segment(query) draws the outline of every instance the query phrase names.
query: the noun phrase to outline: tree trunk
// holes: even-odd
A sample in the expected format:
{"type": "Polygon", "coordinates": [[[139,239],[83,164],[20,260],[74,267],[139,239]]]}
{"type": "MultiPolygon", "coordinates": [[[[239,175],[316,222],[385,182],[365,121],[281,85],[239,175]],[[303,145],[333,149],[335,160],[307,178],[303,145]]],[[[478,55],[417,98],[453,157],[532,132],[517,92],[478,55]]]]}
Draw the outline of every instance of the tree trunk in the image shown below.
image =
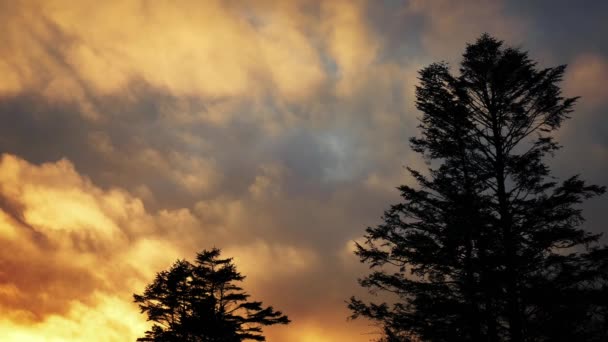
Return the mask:
{"type": "Polygon", "coordinates": [[[496,116],[492,115],[495,119],[493,127],[494,141],[494,146],[496,154],[495,169],[495,174],[497,185],[497,193],[499,208],[499,222],[502,233],[503,246],[504,250],[504,259],[507,302],[507,317],[509,325],[510,342],[523,342],[523,325],[519,300],[516,264],[517,260],[516,249],[512,227],[512,223],[506,190],[505,164],[502,146],[501,135],[496,116]]]}

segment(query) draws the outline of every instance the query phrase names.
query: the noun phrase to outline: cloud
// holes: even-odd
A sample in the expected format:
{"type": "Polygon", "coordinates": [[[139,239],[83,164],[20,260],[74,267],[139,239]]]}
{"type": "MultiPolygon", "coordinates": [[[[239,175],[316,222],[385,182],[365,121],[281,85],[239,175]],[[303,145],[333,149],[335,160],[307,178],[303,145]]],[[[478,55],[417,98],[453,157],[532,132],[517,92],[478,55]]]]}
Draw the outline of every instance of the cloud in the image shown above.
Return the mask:
{"type": "MultiPolygon", "coordinates": [[[[554,165],[558,175],[582,172],[595,182],[606,182],[605,95],[600,84],[606,68],[605,44],[592,36],[601,23],[593,15],[587,24],[567,30],[576,42],[543,37],[541,30],[563,24],[547,15],[544,7],[507,2],[343,1],[207,1],[203,2],[109,1],[98,3],[51,0],[40,4],[0,2],[0,152],[5,153],[0,164],[0,310],[7,313],[0,325],[12,341],[86,340],[92,334],[94,321],[104,322],[108,341],[122,341],[138,335],[146,324],[129,297],[176,258],[192,258],[201,248],[222,247],[248,277],[245,287],[254,296],[288,313],[295,323],[286,329],[268,330],[269,341],[369,340],[367,322],[346,323],[345,298],[360,292],[355,279],[367,271],[352,254],[352,241],[360,238],[366,226],[377,224],[384,208],[398,200],[397,185],[412,182],[402,166],[427,167],[409,148],[407,139],[417,133],[417,113],[413,101],[418,69],[436,60],[456,62],[465,45],[486,31],[514,46],[521,43],[544,62],[570,63],[564,83],[565,95],[583,95],[579,112],[567,123],[560,141],[566,148],[557,155],[554,165]]],[[[591,207],[589,224],[599,231],[604,200],[597,200],[591,207]]],[[[556,12],[569,12],[559,3],[556,12]]]]}
{"type": "MultiPolygon", "coordinates": [[[[262,228],[252,229],[257,225],[251,218],[259,208],[251,204],[264,199],[260,179],[276,174],[276,168],[262,166],[260,175],[250,187],[256,189],[246,201],[221,200],[197,203],[193,209],[184,208],[151,212],[145,208],[140,198],[120,188],[102,189],[78,173],[71,162],[64,160],[35,165],[12,155],[4,154],[0,160],[0,195],[4,199],[0,213],[0,240],[3,246],[0,257],[0,307],[6,314],[0,322],[0,332],[10,341],[39,340],[48,335],[50,341],[72,338],[77,341],[86,340],[94,329],[99,339],[106,341],[120,341],[140,334],[147,324],[131,301],[131,293],[140,291],[156,272],[166,268],[174,259],[192,257],[196,251],[214,246],[223,247],[225,255],[234,257],[240,270],[249,277],[245,286],[255,296],[305,321],[317,316],[318,304],[331,316],[335,302],[326,303],[328,297],[341,302],[340,282],[311,284],[305,282],[310,276],[333,272],[337,280],[340,276],[332,270],[334,261],[322,257],[321,250],[312,245],[272,241],[262,228]],[[312,293],[320,297],[311,302],[312,293]]],[[[272,330],[269,336],[278,336],[284,332],[272,330]]],[[[334,255],[335,262],[342,262],[342,255],[334,255]]],[[[293,328],[300,332],[308,323],[293,328]]],[[[280,197],[280,191],[271,194],[280,197]]]]}
{"type": "Polygon", "coordinates": [[[4,24],[9,28],[7,43],[2,52],[3,59],[19,70],[18,74],[10,73],[2,88],[13,92],[24,86],[41,86],[49,96],[56,98],[87,97],[87,91],[104,94],[128,91],[130,80],[141,79],[154,86],[178,95],[202,95],[213,97],[252,95],[252,89],[276,91],[284,97],[304,96],[325,78],[318,54],[303,31],[303,26],[312,24],[309,18],[301,18],[301,22],[286,21],[282,18],[299,9],[285,6],[261,13],[258,6],[237,6],[219,1],[207,1],[203,3],[185,2],[170,4],[133,1],[128,4],[115,1],[96,4],[94,12],[90,10],[90,3],[82,2],[50,1],[35,7],[25,3],[12,8],[12,12],[17,14],[4,24]],[[27,19],[31,24],[28,30],[15,30],[16,24],[27,19]],[[40,75],[42,65],[46,67],[45,78],[40,75]]]}
{"type": "Polygon", "coordinates": [[[104,341],[115,341],[134,340],[141,335],[141,331],[147,330],[147,323],[134,314],[132,305],[121,298],[111,297],[103,295],[97,295],[95,299],[95,306],[93,307],[76,302],[71,305],[69,312],[63,315],[50,315],[44,321],[38,322],[25,326],[12,320],[10,316],[0,320],[0,330],[5,341],[34,342],[57,342],[70,341],[79,342],[90,341],[92,336],[98,336],[104,341]]]}
{"type": "Polygon", "coordinates": [[[352,95],[353,88],[357,88],[365,78],[364,71],[374,62],[379,46],[378,40],[371,31],[370,26],[366,24],[364,1],[333,1],[331,2],[322,2],[321,9],[322,13],[323,31],[329,37],[327,41],[327,49],[336,64],[339,81],[336,88],[338,95],[347,96],[352,95]]]}
{"type": "MultiPolygon", "coordinates": [[[[2,236],[3,244],[1,273],[4,286],[12,296],[3,297],[0,305],[26,313],[33,319],[39,320],[50,314],[60,314],[69,309],[68,303],[75,299],[87,303],[96,291],[121,291],[123,280],[129,282],[120,271],[132,274],[132,280],[143,276],[134,268],[121,269],[119,260],[130,252],[130,248],[142,235],[154,231],[152,216],[146,213],[140,200],[119,189],[103,190],[93,185],[89,180],[78,175],[71,164],[66,160],[35,166],[11,155],[3,155],[0,164],[0,190],[2,197],[9,200],[12,208],[19,208],[17,212],[10,213],[4,205],[2,212],[2,236]],[[12,218],[21,217],[20,221],[12,218]]],[[[176,255],[168,255],[164,257],[165,262],[176,255]]]]}
{"type": "Polygon", "coordinates": [[[567,95],[574,96],[581,96],[581,105],[588,108],[592,108],[608,104],[608,90],[605,85],[605,80],[608,79],[608,61],[604,57],[594,54],[583,54],[576,57],[569,67],[566,75],[565,84],[565,90],[567,95]]]}
{"type": "Polygon", "coordinates": [[[509,18],[505,12],[505,4],[501,1],[467,1],[456,4],[449,1],[437,1],[433,2],[421,1],[411,1],[407,9],[416,14],[421,14],[426,17],[428,26],[424,33],[422,38],[424,45],[431,53],[441,56],[450,56],[462,50],[463,41],[469,42],[475,39],[483,32],[499,35],[504,39],[512,40],[522,31],[521,23],[515,18],[509,18]]]}

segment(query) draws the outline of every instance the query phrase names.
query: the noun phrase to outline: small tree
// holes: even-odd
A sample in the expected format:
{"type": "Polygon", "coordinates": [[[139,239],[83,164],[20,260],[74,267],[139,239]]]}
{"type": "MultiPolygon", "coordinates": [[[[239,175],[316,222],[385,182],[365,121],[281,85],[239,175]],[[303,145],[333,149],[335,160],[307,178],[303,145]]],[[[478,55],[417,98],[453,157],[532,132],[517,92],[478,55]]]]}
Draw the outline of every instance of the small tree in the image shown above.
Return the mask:
{"type": "Polygon", "coordinates": [[[243,281],[245,277],[238,272],[231,258],[220,259],[220,250],[215,248],[209,251],[204,250],[198,254],[194,264],[184,260],[177,260],[169,270],[159,272],[153,282],[147,286],[143,294],[134,294],[134,301],[139,304],[142,313],[146,313],[149,320],[155,323],[150,331],[146,331],[146,336],[137,341],[172,342],[232,342],[248,340],[265,341],[262,331],[263,326],[290,323],[288,317],[270,307],[263,307],[261,302],[249,301],[249,297],[237,283],[243,281]]]}
{"type": "Polygon", "coordinates": [[[473,44],[467,46],[458,75],[452,74],[447,63],[435,63],[420,71],[420,84],[416,90],[416,106],[422,113],[419,137],[411,139],[412,148],[437,166],[426,174],[409,169],[419,186],[399,186],[403,200],[385,212],[382,225],[367,228],[366,242],[358,247],[356,254],[374,270],[359,283],[374,292],[395,294],[393,303],[366,303],[353,297],[349,305],[354,317],[363,316],[380,323],[387,341],[583,341],[600,340],[606,336],[605,300],[598,300],[606,291],[606,251],[598,246],[599,235],[589,233],[580,227],[583,221],[579,204],[586,199],[603,193],[605,188],[587,184],[576,176],[558,184],[543,159],[560,148],[551,135],[570,114],[577,98],[562,98],[558,85],[566,66],[539,69],[524,51],[503,46],[502,42],[484,34],[473,44]]]}

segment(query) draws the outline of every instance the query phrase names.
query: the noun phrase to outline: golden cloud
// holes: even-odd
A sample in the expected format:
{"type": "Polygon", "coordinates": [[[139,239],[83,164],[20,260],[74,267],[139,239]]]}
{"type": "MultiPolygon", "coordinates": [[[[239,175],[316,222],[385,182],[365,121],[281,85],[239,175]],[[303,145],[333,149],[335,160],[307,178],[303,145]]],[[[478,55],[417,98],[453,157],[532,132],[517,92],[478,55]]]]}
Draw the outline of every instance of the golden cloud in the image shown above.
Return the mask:
{"type": "Polygon", "coordinates": [[[191,95],[212,97],[249,96],[266,91],[274,91],[284,98],[297,98],[311,95],[326,79],[319,43],[329,32],[329,49],[345,78],[372,61],[376,47],[368,33],[362,15],[360,2],[339,1],[319,4],[307,1],[295,1],[288,5],[272,2],[255,2],[241,5],[224,1],[186,2],[111,1],[95,4],[95,10],[91,10],[91,2],[58,1],[15,4],[3,18],[6,45],[0,51],[0,71],[3,75],[0,92],[13,93],[26,88],[40,89],[50,97],[85,102],[91,91],[100,94],[127,92],[131,81],[141,79],[154,86],[177,95],[191,95]],[[305,9],[311,6],[320,6],[321,16],[305,9]]]}
{"type": "MultiPolygon", "coordinates": [[[[177,258],[192,258],[197,250],[218,246],[235,259],[240,271],[248,277],[244,287],[254,296],[288,313],[294,322],[290,327],[268,330],[269,341],[321,342],[369,340],[367,322],[346,323],[345,298],[357,290],[356,274],[364,274],[348,240],[359,238],[365,225],[374,223],[384,204],[398,199],[394,186],[409,181],[400,165],[422,167],[421,161],[407,152],[403,137],[415,134],[414,88],[418,69],[437,58],[452,58],[484,29],[516,44],[526,23],[506,15],[503,2],[411,1],[384,11],[374,2],[360,0],[228,1],[84,1],[52,0],[35,2],[0,2],[0,98],[6,122],[0,146],[21,155],[2,155],[0,166],[0,331],[3,341],[126,341],[141,335],[147,324],[130,297],[177,258]],[[395,31],[425,22],[414,41],[401,42],[413,33],[395,31]]],[[[573,63],[565,87],[597,104],[606,97],[597,85],[606,73],[606,63],[600,56],[588,55],[573,63]]]]}
{"type": "MultiPolygon", "coordinates": [[[[120,188],[102,189],[78,173],[68,160],[35,165],[12,155],[4,154],[0,160],[0,243],[4,246],[0,252],[0,309],[5,313],[0,321],[0,333],[5,341],[93,341],[122,341],[139,337],[148,324],[131,301],[131,293],[140,291],[156,272],[166,268],[174,259],[192,257],[197,250],[219,244],[228,256],[234,256],[240,271],[249,276],[246,286],[253,293],[263,293],[260,288],[269,281],[301,277],[318,269],[320,260],[314,250],[289,244],[269,242],[262,239],[234,239],[234,235],[242,235],[247,229],[244,224],[252,213],[245,209],[241,201],[221,200],[197,203],[194,210],[185,209],[163,210],[153,213],[146,210],[141,199],[120,188]]],[[[274,174],[274,167],[261,168],[261,178],[274,174]]],[[[278,329],[270,332],[268,337],[286,333],[278,329]]],[[[252,186],[262,192],[259,177],[252,186]]],[[[256,192],[249,199],[256,202],[261,194],[256,192]]],[[[266,293],[264,300],[278,300],[266,293]]]]}

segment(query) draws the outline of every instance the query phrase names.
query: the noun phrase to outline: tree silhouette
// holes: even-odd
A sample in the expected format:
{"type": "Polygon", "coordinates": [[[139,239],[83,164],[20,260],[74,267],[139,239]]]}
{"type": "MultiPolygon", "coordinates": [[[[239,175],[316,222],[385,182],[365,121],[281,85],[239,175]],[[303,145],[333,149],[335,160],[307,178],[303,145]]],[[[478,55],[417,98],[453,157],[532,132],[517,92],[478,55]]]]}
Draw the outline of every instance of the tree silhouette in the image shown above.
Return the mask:
{"type": "Polygon", "coordinates": [[[147,286],[143,294],[134,294],[134,301],[139,304],[142,313],[146,313],[149,320],[155,323],[150,331],[146,331],[146,336],[137,341],[174,342],[232,342],[248,340],[265,341],[262,331],[263,326],[290,323],[288,317],[270,307],[263,307],[261,302],[249,301],[249,296],[236,283],[243,281],[245,277],[237,272],[231,258],[220,259],[220,250],[215,248],[209,251],[204,250],[198,254],[194,264],[184,260],[178,260],[167,270],[159,272],[153,282],[147,286]]]}
{"type": "Polygon", "coordinates": [[[399,186],[403,201],[385,211],[382,224],[366,229],[365,244],[359,244],[356,253],[373,271],[359,283],[371,291],[395,295],[389,303],[367,303],[352,297],[349,304],[353,318],[364,316],[382,325],[385,341],[589,341],[606,337],[606,299],[600,300],[606,293],[606,248],[597,246],[600,236],[579,228],[583,221],[579,204],[584,200],[603,193],[605,188],[587,184],[577,176],[566,179],[559,185],[542,159],[560,148],[551,135],[569,115],[577,98],[563,98],[558,86],[566,66],[539,69],[523,50],[508,47],[488,35],[484,35],[467,47],[457,75],[452,74],[447,63],[435,63],[421,70],[416,95],[416,106],[423,113],[420,123],[421,136],[410,139],[413,150],[423,155],[430,165],[427,173],[408,169],[419,186],[399,186]]]}

